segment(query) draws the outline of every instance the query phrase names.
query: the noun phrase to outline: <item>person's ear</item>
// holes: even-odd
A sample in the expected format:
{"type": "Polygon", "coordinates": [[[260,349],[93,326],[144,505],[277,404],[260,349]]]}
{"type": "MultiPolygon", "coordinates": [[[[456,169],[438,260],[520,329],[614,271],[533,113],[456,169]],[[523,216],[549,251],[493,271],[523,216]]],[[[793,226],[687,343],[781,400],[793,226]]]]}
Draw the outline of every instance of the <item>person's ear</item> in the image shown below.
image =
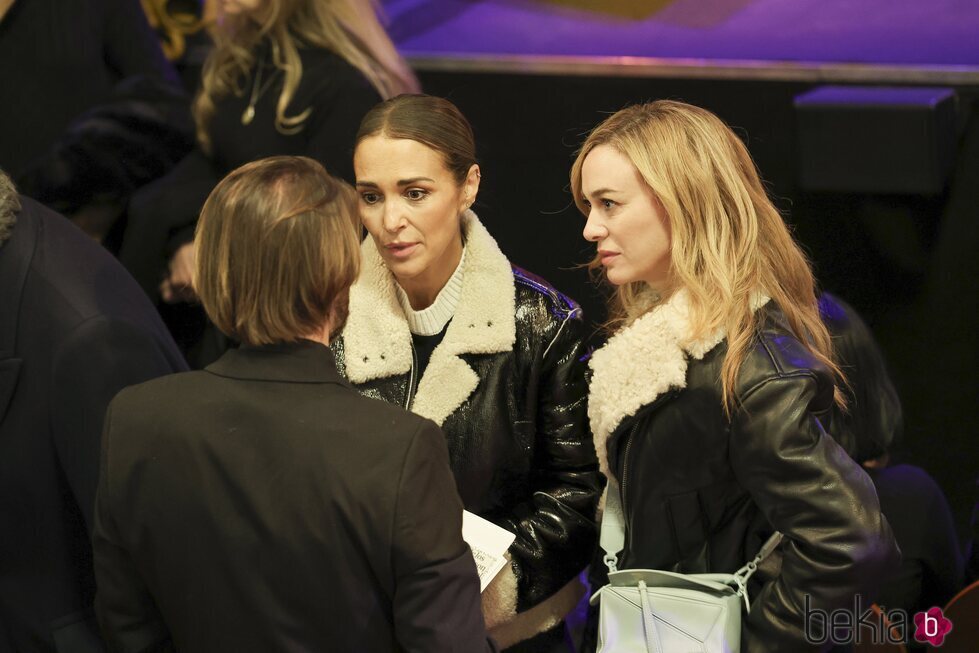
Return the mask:
{"type": "Polygon", "coordinates": [[[475,201],[478,193],[481,177],[480,169],[478,164],[472,164],[463,183],[463,210],[470,208],[475,201]]]}

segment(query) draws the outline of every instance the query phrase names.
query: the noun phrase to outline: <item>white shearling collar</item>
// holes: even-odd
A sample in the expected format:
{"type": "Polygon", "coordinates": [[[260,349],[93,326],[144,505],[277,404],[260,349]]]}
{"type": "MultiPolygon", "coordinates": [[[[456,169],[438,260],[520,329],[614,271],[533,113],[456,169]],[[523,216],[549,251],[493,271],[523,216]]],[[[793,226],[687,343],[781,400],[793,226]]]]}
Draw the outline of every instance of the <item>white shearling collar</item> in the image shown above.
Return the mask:
{"type": "MultiPolygon", "coordinates": [[[[607,459],[606,446],[608,438],[623,421],[667,391],[684,388],[689,357],[699,360],[721,342],[726,335],[722,329],[697,341],[688,340],[691,332],[689,298],[686,290],[680,289],[669,299],[612,336],[603,347],[595,351],[589,363],[593,375],[590,383],[588,414],[601,469],[607,477],[612,478],[607,459]]],[[[767,297],[757,293],[752,302],[752,311],[768,302],[767,297]]]]}
{"type": "MultiPolygon", "coordinates": [[[[461,298],[443,340],[433,352],[411,407],[413,411],[440,424],[474,391],[479,381],[478,376],[460,356],[464,354],[490,354],[512,350],[516,338],[515,315],[515,288],[511,265],[489,233],[470,209],[462,215],[462,226],[467,248],[463,269],[461,298]]],[[[347,375],[352,383],[361,384],[375,379],[410,373],[412,364],[412,343],[409,328],[397,296],[395,279],[385,265],[372,240],[368,237],[362,245],[362,272],[350,291],[349,317],[343,332],[347,375]]]]}

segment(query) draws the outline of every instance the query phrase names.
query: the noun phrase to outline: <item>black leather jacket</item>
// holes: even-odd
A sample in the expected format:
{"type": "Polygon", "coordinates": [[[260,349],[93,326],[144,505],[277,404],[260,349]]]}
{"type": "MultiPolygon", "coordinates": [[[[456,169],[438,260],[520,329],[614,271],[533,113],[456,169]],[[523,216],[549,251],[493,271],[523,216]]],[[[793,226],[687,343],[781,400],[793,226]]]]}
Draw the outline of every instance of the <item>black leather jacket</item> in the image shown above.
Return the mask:
{"type": "Polygon", "coordinates": [[[877,497],[870,479],[824,431],[820,419],[833,411],[833,378],[790,334],[780,311],[771,303],[760,309],[754,345],[741,368],[735,391],[739,401],[729,420],[722,409],[720,370],[727,348],[726,339],[699,359],[689,358],[685,388],[667,391],[620,423],[608,440],[609,463],[614,476],[621,480],[626,520],[626,542],[619,568],[653,568],[689,573],[733,572],[752,558],[775,528],[783,533],[781,570],[752,595],[752,609],[745,623],[744,642],[745,651],[801,651],[814,649],[805,642],[805,605],[826,610],[850,606],[857,592],[868,606],[884,573],[895,567],[900,556],[889,527],[880,513],[877,497]]]}
{"type": "MultiPolygon", "coordinates": [[[[470,395],[457,395],[459,401],[440,424],[446,436],[450,461],[465,508],[517,534],[510,551],[518,584],[517,611],[522,611],[556,593],[589,563],[597,541],[595,510],[603,485],[588,427],[584,326],[579,306],[544,281],[509,264],[478,224],[470,228],[467,256],[465,285],[481,276],[480,285],[464,286],[459,305],[441,346],[457,353],[450,369],[437,348],[421,380],[415,378],[414,369],[361,382],[351,377],[350,354],[356,345],[350,330],[377,329],[365,337],[358,362],[362,367],[390,362],[398,343],[377,344],[391,331],[408,327],[390,320],[405,318],[394,306],[384,315],[384,301],[373,294],[368,305],[356,289],[351,295],[350,316],[344,334],[332,343],[339,368],[362,393],[421,412],[412,397],[428,392],[427,404],[456,392],[461,366],[463,383],[469,367],[478,378],[470,395]],[[504,316],[484,313],[493,302],[512,306],[514,330],[495,353],[460,353],[464,349],[479,349],[493,334],[504,316]],[[487,274],[483,263],[488,256],[495,271],[487,274]],[[362,311],[371,311],[371,325],[364,325],[362,311]],[[481,322],[469,317],[484,310],[481,322]],[[473,333],[468,346],[458,342],[473,333]]],[[[378,287],[387,272],[375,266],[373,246],[369,241],[364,246],[365,266],[360,285],[378,287]]]]}

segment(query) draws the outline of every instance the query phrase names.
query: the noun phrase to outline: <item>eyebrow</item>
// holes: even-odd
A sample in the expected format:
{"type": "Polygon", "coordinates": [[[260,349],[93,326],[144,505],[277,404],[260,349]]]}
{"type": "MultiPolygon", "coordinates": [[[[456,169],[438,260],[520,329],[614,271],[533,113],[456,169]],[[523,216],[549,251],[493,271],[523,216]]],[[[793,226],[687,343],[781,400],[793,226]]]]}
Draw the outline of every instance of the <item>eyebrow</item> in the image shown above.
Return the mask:
{"type": "Polygon", "coordinates": [[[412,178],[400,180],[398,182],[398,186],[404,186],[413,184],[419,182],[424,181],[432,183],[435,183],[435,180],[427,177],[416,177],[412,178]]]}
{"type": "Polygon", "coordinates": [[[590,192],[585,195],[587,196],[594,197],[609,194],[616,194],[622,192],[613,189],[607,188],[601,188],[590,192]]]}
{"type": "MultiPolygon", "coordinates": [[[[397,183],[398,186],[407,186],[419,182],[423,182],[435,183],[435,180],[427,177],[414,177],[412,178],[399,180],[397,183]]],[[[356,180],[356,186],[361,187],[378,188],[378,184],[376,182],[356,180]]]]}

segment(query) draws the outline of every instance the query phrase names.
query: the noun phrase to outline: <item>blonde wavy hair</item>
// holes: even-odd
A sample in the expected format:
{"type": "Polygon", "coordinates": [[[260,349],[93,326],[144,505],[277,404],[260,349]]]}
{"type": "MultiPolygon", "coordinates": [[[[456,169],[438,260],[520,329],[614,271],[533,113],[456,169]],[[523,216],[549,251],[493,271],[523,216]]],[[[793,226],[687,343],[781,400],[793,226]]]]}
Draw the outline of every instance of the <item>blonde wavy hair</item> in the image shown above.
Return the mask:
{"type": "MultiPolygon", "coordinates": [[[[722,386],[725,410],[730,414],[735,401],[734,392],[736,377],[752,345],[756,321],[751,298],[764,293],[780,307],[794,336],[837,377],[836,403],[843,408],[845,402],[839,386],[847,381],[833,359],[830,336],[818,312],[815,281],[808,261],[768,196],[745,145],[717,116],[701,108],[675,101],[657,101],[624,108],[597,125],[583,144],[570,172],[571,190],[580,212],[588,214],[582,189],[582,165],[593,148],[607,144],[627,156],[664,207],[672,231],[671,254],[671,280],[673,289],[685,288],[690,299],[691,341],[701,339],[721,329],[727,334],[728,350],[722,368],[722,386]]],[[[664,300],[643,281],[619,285],[610,299],[610,319],[606,326],[611,331],[626,326],[664,300]]],[[[597,255],[588,268],[600,269],[597,255]]]]}
{"type": "Polygon", "coordinates": [[[186,50],[186,37],[196,33],[214,22],[215,10],[213,2],[209,2],[205,5],[203,16],[198,16],[196,12],[186,10],[187,6],[171,9],[170,0],[141,0],[142,6],[151,27],[157,32],[161,39],[161,47],[168,60],[175,61],[181,58],[186,50]]]}
{"type": "Polygon", "coordinates": [[[211,151],[207,128],[215,110],[215,102],[230,93],[241,95],[255,62],[255,49],[265,38],[270,39],[274,66],[283,72],[283,86],[277,102],[275,124],[278,131],[285,134],[299,133],[311,112],[309,107],[295,115],[286,116],[286,109],[296,92],[303,74],[299,53],[299,47],[323,48],[335,53],[361,72],[384,99],[402,93],[419,91],[417,79],[395,48],[380,22],[374,0],[264,0],[265,5],[258,16],[228,16],[218,21],[213,32],[216,46],[204,64],[201,88],[195,99],[193,109],[198,139],[205,151],[211,151]]]}

